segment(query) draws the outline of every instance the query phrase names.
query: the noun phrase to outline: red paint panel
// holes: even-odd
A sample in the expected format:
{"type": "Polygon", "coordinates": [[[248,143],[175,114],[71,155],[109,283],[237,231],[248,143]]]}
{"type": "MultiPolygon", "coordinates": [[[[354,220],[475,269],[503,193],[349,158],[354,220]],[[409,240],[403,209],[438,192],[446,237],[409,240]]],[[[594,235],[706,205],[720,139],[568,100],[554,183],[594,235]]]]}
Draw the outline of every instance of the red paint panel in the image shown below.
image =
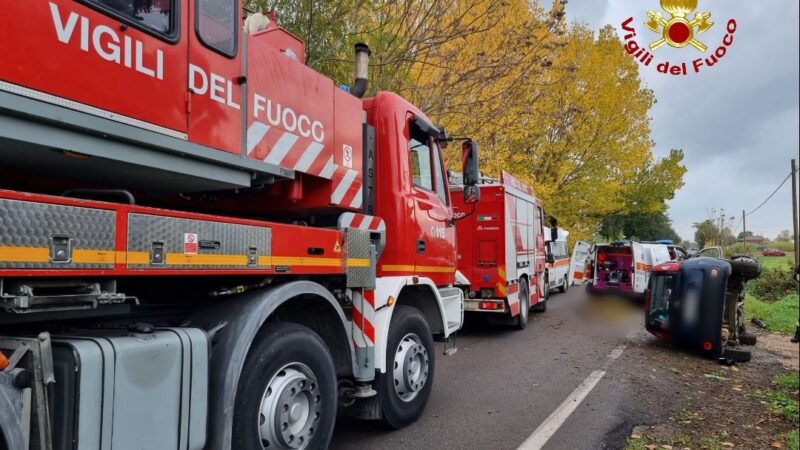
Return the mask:
{"type": "Polygon", "coordinates": [[[187,131],[185,97],[187,77],[187,23],[185,10],[178,20],[179,37],[176,43],[167,42],[132,26],[123,27],[120,19],[73,0],[26,1],[2,0],[3,21],[0,30],[0,80],[181,132],[187,131]]]}

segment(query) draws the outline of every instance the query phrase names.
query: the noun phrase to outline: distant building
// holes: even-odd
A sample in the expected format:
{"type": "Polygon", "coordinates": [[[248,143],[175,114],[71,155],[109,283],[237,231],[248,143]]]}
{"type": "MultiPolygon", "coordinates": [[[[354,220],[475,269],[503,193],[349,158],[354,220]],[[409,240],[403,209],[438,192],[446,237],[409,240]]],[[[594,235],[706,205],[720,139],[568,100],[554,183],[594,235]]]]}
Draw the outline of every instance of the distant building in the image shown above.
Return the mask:
{"type": "MultiPolygon", "coordinates": [[[[747,243],[750,244],[763,244],[768,243],[771,241],[769,239],[763,236],[758,235],[754,235],[746,238],[747,243]]],[[[738,239],[738,242],[744,242],[744,239],[738,239]]]]}

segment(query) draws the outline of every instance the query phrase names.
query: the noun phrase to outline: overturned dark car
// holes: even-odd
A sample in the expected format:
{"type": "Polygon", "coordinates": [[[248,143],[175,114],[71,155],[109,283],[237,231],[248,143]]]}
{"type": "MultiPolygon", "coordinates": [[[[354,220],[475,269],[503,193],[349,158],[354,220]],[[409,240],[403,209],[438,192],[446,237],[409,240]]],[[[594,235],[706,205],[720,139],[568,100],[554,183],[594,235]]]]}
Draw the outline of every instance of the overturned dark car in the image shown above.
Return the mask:
{"type": "Polygon", "coordinates": [[[761,269],[760,263],[746,256],[735,256],[728,260],[708,257],[696,257],[657,265],[652,270],[646,295],[646,310],[645,326],[650,333],[677,346],[698,352],[709,358],[721,358],[726,361],[749,361],[751,353],[738,347],[742,345],[754,345],[756,336],[746,333],[743,315],[746,282],[760,276],[761,269]]]}

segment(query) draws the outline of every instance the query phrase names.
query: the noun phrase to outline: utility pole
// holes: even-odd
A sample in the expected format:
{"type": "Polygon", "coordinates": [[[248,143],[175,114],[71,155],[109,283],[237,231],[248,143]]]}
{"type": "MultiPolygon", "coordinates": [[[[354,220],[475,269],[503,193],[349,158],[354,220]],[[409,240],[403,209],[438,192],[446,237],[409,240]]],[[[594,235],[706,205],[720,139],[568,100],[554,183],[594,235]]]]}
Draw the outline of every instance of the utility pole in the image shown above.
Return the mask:
{"type": "Polygon", "coordinates": [[[743,239],[745,254],[749,255],[749,251],[747,245],[746,217],[746,213],[744,209],[742,212],[743,239]]]}
{"type": "Polygon", "coordinates": [[[720,248],[722,248],[724,244],[723,234],[725,217],[725,212],[724,208],[721,208],[720,214],[719,227],[719,244],[720,248]]]}
{"type": "Polygon", "coordinates": [[[798,266],[798,259],[800,256],[800,236],[798,233],[798,227],[799,225],[798,216],[797,169],[797,163],[795,159],[791,159],[791,166],[792,188],[792,199],[793,221],[793,227],[794,235],[793,233],[794,245],[794,264],[796,269],[798,266]]]}
{"type": "MultiPolygon", "coordinates": [[[[791,159],[791,166],[792,190],[792,200],[794,240],[794,259],[795,279],[800,283],[800,267],[798,264],[798,259],[800,256],[800,236],[798,233],[798,215],[797,170],[797,164],[795,159],[791,159]]],[[[796,324],[796,330],[792,342],[800,342],[800,318],[798,318],[798,322],[796,324]]]]}

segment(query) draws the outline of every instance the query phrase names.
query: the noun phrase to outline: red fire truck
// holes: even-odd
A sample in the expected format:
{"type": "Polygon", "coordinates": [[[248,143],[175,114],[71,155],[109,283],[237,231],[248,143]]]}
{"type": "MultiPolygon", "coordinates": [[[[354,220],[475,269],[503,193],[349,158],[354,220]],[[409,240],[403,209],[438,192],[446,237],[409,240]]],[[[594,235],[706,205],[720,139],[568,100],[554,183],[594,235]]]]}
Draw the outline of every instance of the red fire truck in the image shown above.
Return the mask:
{"type": "MultiPolygon", "coordinates": [[[[304,64],[304,43],[275,24],[275,18],[254,13],[242,23],[242,2],[227,0],[64,0],[32,1],[0,0],[5,19],[0,31],[0,446],[10,450],[115,449],[319,449],[328,446],[337,413],[403,426],[418,418],[430,395],[435,367],[433,340],[447,342],[463,321],[462,291],[455,286],[456,235],[440,145],[448,140],[421,111],[399,96],[384,91],[366,100],[368,47],[356,45],[356,81],[347,91],[304,64]]],[[[477,145],[467,140],[463,146],[465,202],[476,201],[477,145]]]]}
{"type": "MultiPolygon", "coordinates": [[[[542,202],[534,196],[532,188],[503,170],[498,180],[484,178],[479,186],[481,202],[476,204],[466,204],[457,198],[454,203],[454,209],[459,219],[456,225],[458,248],[458,284],[464,287],[467,294],[464,303],[466,311],[484,312],[507,315],[518,329],[523,329],[527,326],[529,309],[544,311],[549,290],[545,279],[544,218],[542,202]]],[[[460,188],[455,184],[452,191],[456,191],[460,188]]]]}

